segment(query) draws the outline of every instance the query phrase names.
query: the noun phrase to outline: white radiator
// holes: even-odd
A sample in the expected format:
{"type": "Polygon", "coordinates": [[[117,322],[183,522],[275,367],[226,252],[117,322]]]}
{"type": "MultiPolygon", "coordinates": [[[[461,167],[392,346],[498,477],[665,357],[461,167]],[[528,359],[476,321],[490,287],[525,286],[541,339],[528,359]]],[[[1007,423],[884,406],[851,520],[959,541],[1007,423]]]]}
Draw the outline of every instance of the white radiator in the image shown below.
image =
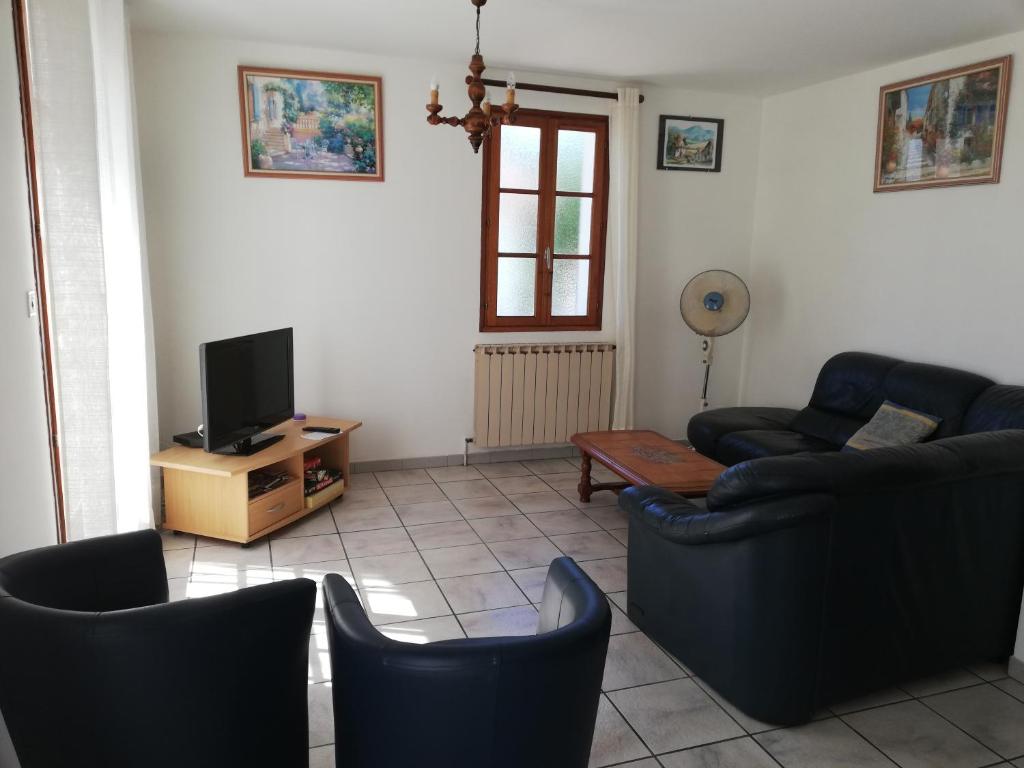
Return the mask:
{"type": "Polygon", "coordinates": [[[611,416],[615,345],[610,343],[578,343],[556,344],[532,343],[528,344],[482,344],[475,347],[475,383],[474,442],[481,447],[515,446],[567,442],[576,432],[608,430],[611,416]]]}

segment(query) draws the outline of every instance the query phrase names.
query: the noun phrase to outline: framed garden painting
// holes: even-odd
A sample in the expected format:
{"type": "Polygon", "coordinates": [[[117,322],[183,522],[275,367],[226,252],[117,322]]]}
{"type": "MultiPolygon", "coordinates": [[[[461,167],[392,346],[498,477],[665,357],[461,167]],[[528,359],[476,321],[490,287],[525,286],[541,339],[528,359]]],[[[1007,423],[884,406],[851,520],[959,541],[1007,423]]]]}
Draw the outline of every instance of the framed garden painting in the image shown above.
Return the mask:
{"type": "Polygon", "coordinates": [[[884,86],[880,90],[874,181],[874,192],[999,182],[1012,58],[1007,56],[884,86]]]}
{"type": "Polygon", "coordinates": [[[660,115],[657,168],[664,170],[678,170],[716,172],[721,171],[722,145],[725,119],[660,115]]]}
{"type": "Polygon", "coordinates": [[[239,66],[238,75],[245,175],[256,176],[383,181],[383,163],[381,81],[379,77],[239,66]]]}

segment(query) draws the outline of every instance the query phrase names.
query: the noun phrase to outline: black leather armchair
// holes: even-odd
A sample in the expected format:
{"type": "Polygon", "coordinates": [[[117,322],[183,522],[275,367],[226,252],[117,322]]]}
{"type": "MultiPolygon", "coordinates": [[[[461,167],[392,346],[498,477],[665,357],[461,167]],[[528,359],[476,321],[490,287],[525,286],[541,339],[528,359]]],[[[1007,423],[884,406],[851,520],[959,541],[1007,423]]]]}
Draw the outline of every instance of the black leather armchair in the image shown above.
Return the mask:
{"type": "Polygon", "coordinates": [[[66,768],[70,766],[177,768],[184,766],[300,766],[308,763],[307,682],[308,641],[316,592],[315,583],[302,579],[259,586],[220,596],[170,603],[160,536],[153,530],[45,547],[0,559],[0,705],[22,768],[66,768]]]}
{"type": "MultiPolygon", "coordinates": [[[[923,444],[851,453],[810,453],[749,461],[725,471],[708,494],[705,508],[655,486],[623,491],[619,503],[629,512],[628,617],[747,715],[773,724],[790,725],[808,721],[819,708],[913,678],[984,660],[1004,659],[1012,653],[1024,578],[1024,430],[1009,429],[946,438],[923,444]]],[[[1014,426],[1014,396],[1000,389],[978,407],[971,418],[994,427],[1014,426]]]]}
{"type": "Polygon", "coordinates": [[[386,639],[370,623],[351,586],[339,575],[328,575],[324,581],[332,669],[337,767],[342,768],[569,768],[587,768],[612,617],[604,594],[571,559],[563,557],[552,562],[547,578],[536,636],[453,640],[416,645],[386,639]]]}

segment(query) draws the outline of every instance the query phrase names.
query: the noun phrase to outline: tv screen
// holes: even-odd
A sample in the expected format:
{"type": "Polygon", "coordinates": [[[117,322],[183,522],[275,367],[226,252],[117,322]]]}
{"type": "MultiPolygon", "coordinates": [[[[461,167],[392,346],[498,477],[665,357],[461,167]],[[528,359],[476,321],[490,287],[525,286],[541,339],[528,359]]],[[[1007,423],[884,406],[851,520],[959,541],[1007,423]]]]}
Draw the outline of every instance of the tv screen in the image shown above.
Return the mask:
{"type": "Polygon", "coordinates": [[[240,443],[239,452],[246,452],[251,437],[294,416],[293,368],[293,333],[291,328],[200,344],[200,368],[202,385],[204,450],[211,452],[240,443]]]}

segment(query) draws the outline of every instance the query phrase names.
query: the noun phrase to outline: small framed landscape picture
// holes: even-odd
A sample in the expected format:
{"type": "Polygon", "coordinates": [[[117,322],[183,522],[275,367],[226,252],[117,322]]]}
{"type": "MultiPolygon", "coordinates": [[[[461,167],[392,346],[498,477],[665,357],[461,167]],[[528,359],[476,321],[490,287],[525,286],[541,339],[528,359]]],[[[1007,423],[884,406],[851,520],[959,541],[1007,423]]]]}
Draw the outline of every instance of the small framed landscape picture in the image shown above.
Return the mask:
{"type": "Polygon", "coordinates": [[[873,191],[879,192],[981,183],[999,182],[1012,58],[1007,56],[884,86],[880,90],[873,191]]]}
{"type": "Polygon", "coordinates": [[[383,181],[383,163],[381,81],[379,77],[239,66],[238,75],[244,166],[246,176],[383,181]]]}
{"type": "Polygon", "coordinates": [[[678,170],[716,172],[721,171],[722,145],[725,119],[696,117],[662,115],[660,118],[657,168],[664,170],[678,170]]]}

